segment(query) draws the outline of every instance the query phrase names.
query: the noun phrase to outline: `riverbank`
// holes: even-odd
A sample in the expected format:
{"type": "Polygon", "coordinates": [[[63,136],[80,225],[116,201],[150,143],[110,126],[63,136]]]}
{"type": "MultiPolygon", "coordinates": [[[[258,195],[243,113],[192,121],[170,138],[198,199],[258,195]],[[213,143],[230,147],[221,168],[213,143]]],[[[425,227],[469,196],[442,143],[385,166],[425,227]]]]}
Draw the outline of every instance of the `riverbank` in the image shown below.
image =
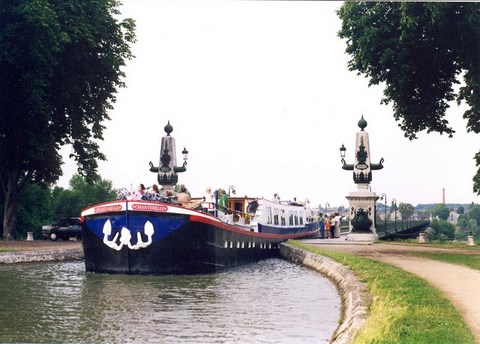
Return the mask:
{"type": "Polygon", "coordinates": [[[357,334],[364,326],[368,316],[368,307],[371,302],[371,297],[367,290],[366,283],[361,283],[347,267],[328,257],[312,253],[285,243],[281,245],[280,253],[284,258],[292,262],[304,265],[319,272],[334,282],[338,289],[342,301],[341,322],[332,335],[329,343],[336,344],[346,344],[351,343],[357,334]]]}
{"type": "Polygon", "coordinates": [[[401,244],[378,243],[371,245],[358,245],[338,242],[330,243],[320,240],[305,240],[301,242],[313,248],[328,252],[335,252],[346,253],[359,258],[373,259],[399,268],[423,279],[442,293],[455,307],[459,312],[475,337],[476,341],[480,344],[480,295],[477,290],[480,283],[480,270],[418,256],[419,253],[441,254],[480,255],[480,247],[444,247],[416,244],[401,244]]]}
{"type": "Polygon", "coordinates": [[[83,250],[81,246],[81,241],[61,241],[37,240],[35,241],[0,241],[0,264],[20,263],[31,262],[51,261],[72,260],[78,260],[83,259],[83,250]]]}

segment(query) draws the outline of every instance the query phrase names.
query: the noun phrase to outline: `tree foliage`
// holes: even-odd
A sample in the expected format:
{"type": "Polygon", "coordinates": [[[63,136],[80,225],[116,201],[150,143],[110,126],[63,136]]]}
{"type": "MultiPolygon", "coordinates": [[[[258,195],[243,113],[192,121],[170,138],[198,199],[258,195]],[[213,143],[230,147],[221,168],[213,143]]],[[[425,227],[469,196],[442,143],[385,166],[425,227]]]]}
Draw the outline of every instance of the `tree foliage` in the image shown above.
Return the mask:
{"type": "Polygon", "coordinates": [[[477,220],[474,218],[470,218],[468,214],[467,212],[467,214],[463,214],[459,216],[457,224],[457,226],[464,230],[468,230],[467,231],[472,233],[476,237],[480,236],[480,227],[478,224],[477,220]]]}
{"type": "Polygon", "coordinates": [[[469,219],[474,220],[476,221],[479,226],[480,224],[480,206],[478,205],[477,205],[473,207],[468,211],[467,215],[469,219]]]}
{"type": "Polygon", "coordinates": [[[432,210],[432,214],[433,216],[445,221],[448,219],[450,212],[449,208],[444,204],[436,204],[434,209],[432,210]]]}
{"type": "Polygon", "coordinates": [[[96,175],[97,161],[106,159],[99,149],[97,141],[103,139],[104,121],[109,119],[108,111],[112,108],[118,88],[124,86],[121,79],[124,75],[121,68],[132,56],[129,45],[135,41],[134,22],[129,19],[118,21],[118,2],[114,0],[3,0],[0,16],[0,155],[2,162],[0,166],[0,182],[4,192],[4,210],[3,233],[5,238],[15,237],[16,218],[21,192],[26,185],[31,182],[42,184],[55,182],[61,174],[62,159],[58,151],[62,145],[72,145],[71,157],[77,162],[79,172],[91,179],[96,175]]]}
{"type": "Polygon", "coordinates": [[[116,193],[112,186],[112,181],[102,179],[99,177],[95,177],[93,181],[87,182],[87,179],[78,174],[73,176],[69,183],[70,192],[76,195],[79,202],[73,213],[78,215],[82,209],[90,205],[104,202],[115,199],[116,193]]]}
{"type": "Polygon", "coordinates": [[[50,189],[48,186],[29,183],[24,190],[19,206],[18,219],[18,223],[17,227],[19,228],[18,235],[22,237],[26,236],[26,232],[33,232],[38,239],[41,235],[40,231],[42,225],[49,224],[53,216],[52,201],[50,189]]]}
{"type": "MultiPolygon", "coordinates": [[[[419,131],[446,133],[450,136],[455,132],[446,119],[445,115],[449,102],[456,100],[458,104],[464,102],[469,106],[463,115],[467,122],[467,132],[480,133],[480,3],[410,2],[345,2],[338,12],[343,24],[338,36],[345,39],[347,44],[346,52],[353,57],[348,64],[349,69],[370,78],[369,85],[385,84],[383,104],[393,103],[394,117],[407,138],[414,139],[419,131]],[[462,76],[464,80],[457,94],[453,86],[459,84],[462,76]]],[[[480,193],[480,168],[474,178],[474,192],[480,193]]],[[[476,165],[480,167],[480,151],[475,157],[476,165]]]]}
{"type": "Polygon", "coordinates": [[[414,214],[415,210],[414,206],[408,203],[400,203],[399,206],[399,212],[401,213],[402,217],[402,219],[406,219],[405,220],[410,218],[410,216],[414,214]]]}
{"type": "Polygon", "coordinates": [[[87,181],[87,179],[78,174],[73,176],[69,183],[69,188],[65,189],[61,187],[54,187],[52,191],[52,211],[55,218],[75,216],[80,216],[81,210],[93,204],[100,203],[115,199],[116,193],[112,187],[112,181],[104,180],[97,176],[91,181],[87,181]]]}
{"type": "Polygon", "coordinates": [[[112,186],[111,181],[105,180],[98,176],[94,177],[93,181],[87,182],[86,178],[77,174],[72,177],[69,184],[69,188],[55,187],[30,183],[26,186],[19,204],[17,236],[24,238],[29,231],[33,232],[36,238],[41,238],[41,226],[52,223],[60,218],[73,216],[79,217],[82,210],[91,204],[104,202],[115,199],[116,193],[112,186]]]}
{"type": "Polygon", "coordinates": [[[455,227],[447,221],[439,219],[433,219],[431,223],[431,230],[427,233],[429,234],[429,238],[433,240],[453,240],[455,236],[455,227]]]}

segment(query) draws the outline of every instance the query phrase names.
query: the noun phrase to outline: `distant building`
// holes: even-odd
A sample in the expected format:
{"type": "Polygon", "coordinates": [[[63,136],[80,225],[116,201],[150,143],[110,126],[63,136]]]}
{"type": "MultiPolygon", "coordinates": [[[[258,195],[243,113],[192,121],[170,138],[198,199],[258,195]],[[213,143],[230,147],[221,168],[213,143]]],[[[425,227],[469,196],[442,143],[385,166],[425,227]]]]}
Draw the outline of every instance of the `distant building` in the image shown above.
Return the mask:
{"type": "Polygon", "coordinates": [[[402,214],[397,210],[393,212],[390,212],[389,219],[391,221],[395,221],[396,218],[396,221],[401,221],[402,219],[402,214]]]}
{"type": "Polygon", "coordinates": [[[449,216],[447,220],[450,223],[454,225],[457,225],[458,221],[459,214],[455,211],[450,211],[449,216]]]}

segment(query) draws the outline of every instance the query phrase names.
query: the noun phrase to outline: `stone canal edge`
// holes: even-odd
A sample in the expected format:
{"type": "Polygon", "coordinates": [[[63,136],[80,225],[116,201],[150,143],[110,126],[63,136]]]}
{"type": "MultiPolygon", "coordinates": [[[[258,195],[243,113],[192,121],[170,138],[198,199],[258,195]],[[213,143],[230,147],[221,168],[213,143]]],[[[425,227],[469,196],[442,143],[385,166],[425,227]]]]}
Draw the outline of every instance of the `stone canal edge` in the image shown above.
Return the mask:
{"type": "Polygon", "coordinates": [[[367,290],[367,286],[356,278],[351,271],[341,264],[330,258],[305,251],[287,244],[283,243],[280,249],[281,256],[292,262],[304,265],[317,271],[331,280],[337,287],[339,291],[341,299],[342,307],[341,323],[334,332],[330,342],[335,344],[352,343],[354,336],[363,328],[368,316],[368,304],[370,303],[371,297],[367,290]]]}
{"type": "Polygon", "coordinates": [[[0,256],[0,264],[22,263],[35,262],[57,261],[74,260],[79,260],[83,259],[84,255],[82,248],[68,248],[66,249],[54,249],[34,251],[11,252],[1,253],[0,256]]]}

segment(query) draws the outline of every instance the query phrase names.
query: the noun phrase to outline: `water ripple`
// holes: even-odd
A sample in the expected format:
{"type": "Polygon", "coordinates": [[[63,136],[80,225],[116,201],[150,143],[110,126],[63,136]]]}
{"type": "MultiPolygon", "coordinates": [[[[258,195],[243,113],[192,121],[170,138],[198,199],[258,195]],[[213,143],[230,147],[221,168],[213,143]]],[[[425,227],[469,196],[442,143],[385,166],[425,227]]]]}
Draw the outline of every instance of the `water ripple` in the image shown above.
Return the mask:
{"type": "Polygon", "coordinates": [[[0,342],[87,343],[243,343],[298,343],[327,342],[337,324],[340,313],[340,300],[334,285],[318,274],[306,268],[278,259],[272,259],[219,274],[187,276],[132,276],[85,273],[83,262],[42,263],[0,266],[0,294],[2,298],[0,312],[0,342]]]}

